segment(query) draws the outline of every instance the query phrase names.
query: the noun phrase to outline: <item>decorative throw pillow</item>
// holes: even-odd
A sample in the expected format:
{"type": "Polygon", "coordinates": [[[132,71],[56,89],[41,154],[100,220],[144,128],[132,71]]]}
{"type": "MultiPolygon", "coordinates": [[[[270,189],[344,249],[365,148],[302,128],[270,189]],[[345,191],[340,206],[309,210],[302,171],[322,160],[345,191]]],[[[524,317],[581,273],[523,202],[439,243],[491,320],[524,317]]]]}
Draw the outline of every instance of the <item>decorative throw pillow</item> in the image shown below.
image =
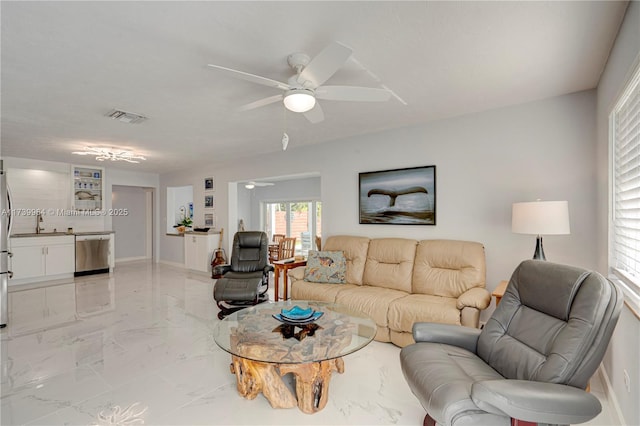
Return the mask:
{"type": "Polygon", "coordinates": [[[342,251],[310,251],[308,255],[307,263],[304,276],[304,281],[323,283],[345,283],[346,269],[346,259],[342,251]]]}

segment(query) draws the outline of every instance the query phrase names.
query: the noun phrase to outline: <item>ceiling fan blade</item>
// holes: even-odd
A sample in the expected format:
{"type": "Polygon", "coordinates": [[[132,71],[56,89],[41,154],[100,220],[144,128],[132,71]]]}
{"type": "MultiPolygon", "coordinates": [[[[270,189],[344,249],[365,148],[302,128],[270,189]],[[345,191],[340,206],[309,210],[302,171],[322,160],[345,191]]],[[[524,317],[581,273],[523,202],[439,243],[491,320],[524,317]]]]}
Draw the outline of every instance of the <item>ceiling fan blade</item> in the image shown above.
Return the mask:
{"type": "Polygon", "coordinates": [[[283,100],[283,95],[279,94],[261,99],[244,105],[237,108],[238,112],[246,111],[254,109],[274,103],[283,100]]]}
{"type": "Polygon", "coordinates": [[[336,42],[332,42],[310,61],[300,74],[296,80],[305,87],[315,88],[321,85],[326,81],[345,63],[352,53],[351,49],[343,45],[336,42]]]}
{"type": "Polygon", "coordinates": [[[315,107],[310,110],[302,114],[312,123],[318,123],[324,120],[324,114],[322,109],[319,104],[319,103],[316,102],[315,107]]]}
{"type": "Polygon", "coordinates": [[[224,67],[218,65],[208,64],[208,66],[224,73],[232,77],[241,79],[262,85],[277,88],[283,90],[288,90],[291,88],[288,84],[264,77],[259,76],[230,68],[224,67]]]}
{"type": "Polygon", "coordinates": [[[255,185],[256,186],[260,187],[273,186],[274,184],[275,183],[265,182],[253,182],[255,185]]]}
{"type": "Polygon", "coordinates": [[[360,87],[354,86],[322,86],[315,90],[315,94],[316,98],[320,99],[342,101],[378,102],[390,100],[391,94],[388,90],[379,88],[360,87]]]}

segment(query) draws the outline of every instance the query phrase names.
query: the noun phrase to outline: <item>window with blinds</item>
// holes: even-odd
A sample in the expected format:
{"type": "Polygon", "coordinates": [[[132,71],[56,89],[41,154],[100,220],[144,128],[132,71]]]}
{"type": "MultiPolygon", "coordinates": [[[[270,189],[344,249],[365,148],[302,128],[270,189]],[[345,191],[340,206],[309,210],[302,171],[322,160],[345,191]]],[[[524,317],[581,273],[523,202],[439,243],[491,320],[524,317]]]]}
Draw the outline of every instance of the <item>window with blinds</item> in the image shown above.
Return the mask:
{"type": "Polygon", "coordinates": [[[636,285],[640,285],[640,67],[639,67],[615,107],[610,118],[613,147],[614,188],[613,201],[613,240],[612,267],[624,273],[631,276],[636,285]]]}

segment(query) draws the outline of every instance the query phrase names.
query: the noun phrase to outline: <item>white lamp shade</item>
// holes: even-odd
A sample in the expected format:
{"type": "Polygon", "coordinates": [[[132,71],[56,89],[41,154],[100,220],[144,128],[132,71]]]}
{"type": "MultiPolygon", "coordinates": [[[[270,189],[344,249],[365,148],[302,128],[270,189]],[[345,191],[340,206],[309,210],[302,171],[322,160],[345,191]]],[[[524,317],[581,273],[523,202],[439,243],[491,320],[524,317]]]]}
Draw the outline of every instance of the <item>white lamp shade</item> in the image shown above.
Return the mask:
{"type": "Polygon", "coordinates": [[[532,202],[513,203],[512,208],[512,232],[524,234],[545,235],[551,235],[570,234],[570,229],[568,205],[568,201],[536,201],[532,202]]]}
{"type": "Polygon", "coordinates": [[[294,112],[305,112],[311,110],[315,106],[316,100],[312,93],[308,90],[302,89],[296,89],[288,91],[286,94],[283,101],[286,108],[294,112]]]}

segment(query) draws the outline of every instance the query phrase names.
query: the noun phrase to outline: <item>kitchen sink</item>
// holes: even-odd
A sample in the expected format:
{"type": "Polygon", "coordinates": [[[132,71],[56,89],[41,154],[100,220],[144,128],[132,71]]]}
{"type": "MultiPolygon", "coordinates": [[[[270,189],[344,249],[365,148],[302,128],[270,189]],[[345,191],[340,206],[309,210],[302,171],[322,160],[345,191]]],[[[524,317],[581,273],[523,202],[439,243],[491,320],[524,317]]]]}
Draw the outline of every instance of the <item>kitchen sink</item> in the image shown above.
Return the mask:
{"type": "Polygon", "coordinates": [[[33,237],[52,236],[58,236],[71,235],[73,234],[68,234],[65,232],[50,232],[42,231],[44,232],[36,233],[35,232],[29,233],[18,233],[10,235],[12,237],[33,237]]]}

